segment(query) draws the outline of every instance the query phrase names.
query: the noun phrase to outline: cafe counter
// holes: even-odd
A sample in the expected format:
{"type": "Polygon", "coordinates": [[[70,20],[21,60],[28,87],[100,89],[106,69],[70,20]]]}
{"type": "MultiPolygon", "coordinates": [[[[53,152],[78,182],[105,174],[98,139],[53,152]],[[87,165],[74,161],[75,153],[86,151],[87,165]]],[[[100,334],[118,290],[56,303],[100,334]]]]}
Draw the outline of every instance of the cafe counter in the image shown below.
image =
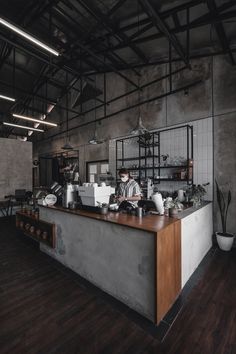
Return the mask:
{"type": "Polygon", "coordinates": [[[88,211],[65,209],[59,206],[47,207],[40,206],[40,219],[55,224],[56,239],[54,249],[43,243],[39,244],[42,250],[101,289],[124,303],[158,325],[178,296],[182,288],[211,246],[212,228],[212,207],[211,202],[190,212],[185,216],[176,218],[154,215],[148,215],[140,218],[136,216],[113,212],[103,215],[88,211]],[[197,224],[196,230],[202,229],[199,236],[193,231],[193,223],[197,224]]]}

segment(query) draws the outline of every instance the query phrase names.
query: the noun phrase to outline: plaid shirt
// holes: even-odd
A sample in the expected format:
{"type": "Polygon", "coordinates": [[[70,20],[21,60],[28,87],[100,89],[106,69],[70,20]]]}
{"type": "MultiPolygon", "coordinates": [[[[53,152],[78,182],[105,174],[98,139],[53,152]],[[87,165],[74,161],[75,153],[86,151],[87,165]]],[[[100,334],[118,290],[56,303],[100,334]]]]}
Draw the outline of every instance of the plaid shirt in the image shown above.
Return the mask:
{"type": "Polygon", "coordinates": [[[120,182],[119,186],[118,187],[117,192],[118,196],[122,196],[127,198],[135,196],[137,196],[141,195],[141,190],[138,183],[133,179],[130,179],[126,182],[120,182]]]}

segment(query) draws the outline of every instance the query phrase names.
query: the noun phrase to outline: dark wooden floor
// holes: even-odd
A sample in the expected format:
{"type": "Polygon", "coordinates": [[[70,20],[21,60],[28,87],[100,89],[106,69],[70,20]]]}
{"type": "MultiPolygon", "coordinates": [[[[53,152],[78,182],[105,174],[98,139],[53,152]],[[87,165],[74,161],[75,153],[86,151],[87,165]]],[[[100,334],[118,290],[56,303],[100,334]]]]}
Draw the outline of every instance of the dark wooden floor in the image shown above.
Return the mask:
{"type": "Polygon", "coordinates": [[[236,354],[236,250],[229,253],[217,251],[208,265],[204,275],[193,289],[169,331],[162,342],[142,325],[142,320],[135,321],[124,308],[112,304],[84,283],[79,281],[77,276],[47,256],[43,254],[30,242],[16,235],[13,219],[10,224],[1,217],[0,222],[0,353],[69,353],[95,353],[128,353],[132,354],[145,353],[202,354],[236,354]]]}

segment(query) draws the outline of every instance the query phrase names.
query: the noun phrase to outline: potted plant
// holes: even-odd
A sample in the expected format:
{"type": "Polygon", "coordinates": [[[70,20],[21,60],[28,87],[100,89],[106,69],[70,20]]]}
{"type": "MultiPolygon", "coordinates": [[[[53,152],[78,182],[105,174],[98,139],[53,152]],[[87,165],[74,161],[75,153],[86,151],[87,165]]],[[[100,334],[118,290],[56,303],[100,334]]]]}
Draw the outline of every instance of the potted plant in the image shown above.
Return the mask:
{"type": "Polygon", "coordinates": [[[183,205],[178,199],[178,198],[173,199],[170,197],[168,197],[165,202],[165,208],[169,208],[169,214],[170,216],[174,216],[178,214],[178,210],[179,211],[183,209],[183,205]]]}
{"type": "Polygon", "coordinates": [[[197,185],[193,184],[192,187],[191,193],[192,195],[190,201],[193,202],[193,206],[197,207],[201,205],[203,198],[206,193],[206,191],[205,186],[209,185],[209,182],[201,185],[199,184],[197,185]]]}
{"type": "Polygon", "coordinates": [[[229,189],[227,195],[227,199],[226,201],[226,196],[224,195],[217,182],[215,180],[216,186],[217,202],[219,207],[221,219],[222,228],[222,232],[216,232],[216,236],[217,242],[220,248],[221,249],[225,251],[229,251],[232,247],[234,239],[234,235],[232,233],[228,233],[227,230],[227,218],[229,206],[231,202],[231,192],[229,189]]]}

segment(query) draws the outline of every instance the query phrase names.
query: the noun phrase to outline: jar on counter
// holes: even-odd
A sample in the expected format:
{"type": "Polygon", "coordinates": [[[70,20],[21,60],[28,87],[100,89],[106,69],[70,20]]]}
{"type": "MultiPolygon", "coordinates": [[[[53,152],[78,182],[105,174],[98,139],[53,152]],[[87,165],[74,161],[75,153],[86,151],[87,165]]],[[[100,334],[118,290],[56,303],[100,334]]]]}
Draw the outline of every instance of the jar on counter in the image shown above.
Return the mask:
{"type": "Polygon", "coordinates": [[[164,207],[164,216],[170,217],[169,216],[169,208],[168,207],[164,207]]]}

